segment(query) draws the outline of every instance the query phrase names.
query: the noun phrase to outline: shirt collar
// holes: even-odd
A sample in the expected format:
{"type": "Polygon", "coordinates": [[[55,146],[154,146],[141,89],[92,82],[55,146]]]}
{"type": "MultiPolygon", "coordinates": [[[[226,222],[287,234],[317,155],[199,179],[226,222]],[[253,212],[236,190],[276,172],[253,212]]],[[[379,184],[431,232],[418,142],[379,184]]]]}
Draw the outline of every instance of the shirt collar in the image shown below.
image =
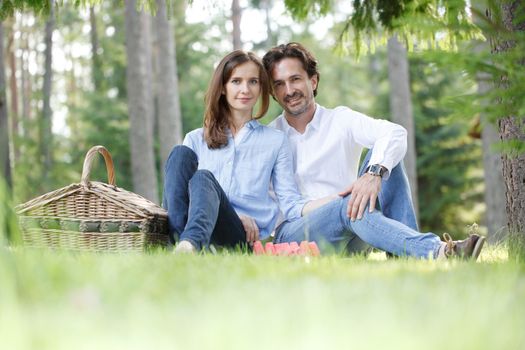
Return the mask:
{"type": "Polygon", "coordinates": [[[258,122],[258,120],[253,119],[251,120],[245,124],[246,127],[250,129],[255,129],[262,125],[258,122]]]}
{"type": "MultiPolygon", "coordinates": [[[[253,119],[244,124],[243,128],[247,127],[245,128],[252,130],[257,128],[261,125],[258,120],[253,119]]],[[[227,131],[229,136],[231,137],[232,134],[230,128],[228,128],[227,131]]]]}
{"type": "Polygon", "coordinates": [[[317,130],[318,129],[320,128],[321,118],[321,112],[322,114],[321,108],[319,104],[316,104],[316,110],[315,110],[313,118],[307,126],[307,128],[309,127],[317,130]]]}
{"type": "MultiPolygon", "coordinates": [[[[320,105],[316,103],[316,107],[313,118],[307,126],[307,128],[319,129],[321,121],[321,113],[322,113],[321,109],[322,109],[320,105]]],[[[284,112],[280,115],[282,116],[283,126],[283,131],[285,131],[288,135],[291,130],[296,130],[292,127],[291,127],[286,118],[284,112]]]]}

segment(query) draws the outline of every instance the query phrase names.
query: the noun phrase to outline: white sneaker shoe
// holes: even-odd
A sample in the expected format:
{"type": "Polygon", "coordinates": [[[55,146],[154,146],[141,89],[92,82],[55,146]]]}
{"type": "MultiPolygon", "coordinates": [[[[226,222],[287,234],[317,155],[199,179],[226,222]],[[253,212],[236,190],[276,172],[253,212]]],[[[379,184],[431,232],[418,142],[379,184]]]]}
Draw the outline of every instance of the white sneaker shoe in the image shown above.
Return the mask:
{"type": "Polygon", "coordinates": [[[174,250],[174,253],[179,254],[183,254],[194,253],[196,252],[196,248],[188,241],[184,240],[182,240],[178,242],[174,250]]]}

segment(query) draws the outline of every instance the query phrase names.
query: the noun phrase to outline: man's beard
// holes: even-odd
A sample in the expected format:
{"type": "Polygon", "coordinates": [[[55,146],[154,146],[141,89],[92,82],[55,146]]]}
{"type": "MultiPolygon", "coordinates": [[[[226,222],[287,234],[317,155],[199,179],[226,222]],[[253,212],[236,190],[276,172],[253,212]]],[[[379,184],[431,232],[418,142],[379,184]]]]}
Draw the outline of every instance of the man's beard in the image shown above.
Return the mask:
{"type": "Polygon", "coordinates": [[[290,100],[298,98],[304,98],[304,104],[296,107],[300,109],[291,110],[291,109],[287,107],[283,108],[286,110],[287,114],[289,114],[293,116],[297,116],[302,114],[308,110],[309,105],[309,101],[305,97],[303,93],[298,91],[297,91],[290,95],[286,96],[284,100],[285,103],[288,103],[290,100]]]}

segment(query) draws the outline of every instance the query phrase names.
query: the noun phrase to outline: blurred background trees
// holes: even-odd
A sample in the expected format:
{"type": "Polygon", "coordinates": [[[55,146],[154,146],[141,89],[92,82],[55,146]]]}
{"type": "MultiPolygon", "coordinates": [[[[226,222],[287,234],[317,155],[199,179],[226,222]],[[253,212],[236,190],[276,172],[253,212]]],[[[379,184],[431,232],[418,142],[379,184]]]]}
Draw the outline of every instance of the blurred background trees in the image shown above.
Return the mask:
{"type": "MultiPolygon", "coordinates": [[[[416,12],[418,1],[377,2],[386,6],[380,11],[370,2],[354,2],[354,13],[349,1],[286,2],[288,9],[281,3],[269,0],[179,1],[152,0],[138,4],[132,0],[126,0],[125,4],[105,1],[60,2],[60,6],[50,6],[50,1],[34,2],[34,8],[10,12],[4,0],[0,9],[3,16],[3,56],[5,79],[1,91],[8,92],[0,107],[1,149],[10,166],[1,167],[4,178],[12,174],[12,189],[16,203],[79,180],[84,153],[93,145],[104,144],[114,157],[118,185],[160,202],[163,163],[173,145],[179,143],[186,132],[201,126],[204,93],[214,66],[223,55],[235,48],[251,49],[262,56],[269,46],[294,40],[302,42],[316,54],[321,68],[321,86],[317,102],[330,107],[345,105],[374,117],[390,119],[408,128],[412,142],[407,165],[419,209],[419,219],[422,230],[449,231],[456,237],[466,232],[465,226],[479,221],[491,237],[504,229],[503,215],[493,215],[502,205],[485,204],[483,193],[491,193],[486,201],[503,195],[502,190],[495,190],[486,173],[501,174],[495,166],[483,168],[483,159],[490,155],[493,163],[501,158],[501,148],[485,146],[472,132],[477,126],[481,130],[498,119],[490,109],[479,119],[481,102],[472,97],[483,95],[477,88],[488,81],[487,101],[505,98],[494,93],[492,81],[495,73],[504,78],[505,67],[490,65],[487,56],[476,56],[473,45],[481,36],[481,28],[487,37],[493,33],[501,35],[500,45],[492,48],[501,56],[513,54],[512,45],[521,45],[522,37],[509,35],[523,29],[510,23],[507,30],[498,32],[488,26],[513,11],[492,14],[492,19],[477,27],[470,24],[468,10],[454,10],[438,0],[448,18],[449,32],[444,24],[438,33],[443,41],[414,36],[410,28],[436,33],[436,24],[428,22],[425,11],[416,12]],[[456,47],[457,51],[443,51],[441,46],[456,47]],[[480,80],[476,72],[491,73],[480,80]],[[5,107],[8,118],[2,116],[1,109],[5,107]]],[[[263,123],[271,121],[281,111],[274,101],[263,123]]],[[[105,169],[101,165],[92,172],[92,179],[105,180],[105,169]]],[[[519,150],[519,143],[504,143],[503,150],[519,150]]],[[[512,92],[513,85],[505,81],[505,91],[512,92]]],[[[514,109],[503,115],[520,115],[514,109]]],[[[516,172],[506,164],[507,174],[516,172]]]]}

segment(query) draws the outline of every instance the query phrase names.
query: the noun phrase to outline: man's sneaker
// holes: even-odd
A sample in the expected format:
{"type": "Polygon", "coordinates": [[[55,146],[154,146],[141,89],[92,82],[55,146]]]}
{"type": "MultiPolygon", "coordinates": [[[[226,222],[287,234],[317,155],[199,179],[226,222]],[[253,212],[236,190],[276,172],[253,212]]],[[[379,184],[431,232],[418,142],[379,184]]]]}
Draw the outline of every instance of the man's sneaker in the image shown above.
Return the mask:
{"type": "Polygon", "coordinates": [[[444,233],[443,235],[445,242],[444,253],[447,258],[455,257],[467,260],[471,259],[476,260],[480,253],[485,242],[485,238],[476,234],[471,234],[467,239],[458,241],[453,241],[448,233],[444,233]]]}
{"type": "Polygon", "coordinates": [[[178,242],[174,250],[174,253],[179,254],[195,253],[196,249],[190,242],[185,240],[182,240],[178,242]]]}

